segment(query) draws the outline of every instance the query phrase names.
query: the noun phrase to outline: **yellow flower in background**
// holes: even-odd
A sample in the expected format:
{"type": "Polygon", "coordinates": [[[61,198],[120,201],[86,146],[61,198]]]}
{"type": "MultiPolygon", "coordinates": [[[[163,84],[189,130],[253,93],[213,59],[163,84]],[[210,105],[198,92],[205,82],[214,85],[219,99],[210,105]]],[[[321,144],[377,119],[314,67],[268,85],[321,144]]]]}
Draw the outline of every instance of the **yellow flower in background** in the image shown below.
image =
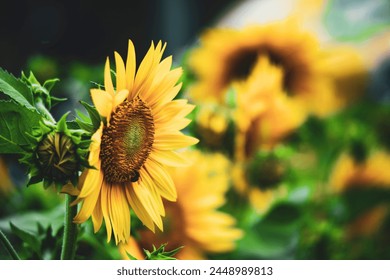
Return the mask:
{"type": "Polygon", "coordinates": [[[136,71],[135,49],[131,41],[129,43],[126,66],[119,54],[115,52],[116,72],[116,88],[112,82],[110,64],[107,58],[104,74],[104,89],[91,89],[91,97],[100,115],[106,119],[92,137],[92,143],[90,147],[89,164],[97,169],[89,169],[84,172],[81,191],[76,202],[83,202],[80,210],[74,220],[77,223],[85,222],[91,215],[95,232],[99,230],[104,219],[109,242],[113,231],[116,243],[128,241],[130,234],[130,209],[134,210],[135,213],[148,228],[154,231],[156,226],[162,230],[163,226],[161,216],[165,215],[162,197],[169,201],[176,201],[176,191],[174,183],[165,166],[180,166],[188,162],[174,150],[186,147],[197,143],[197,139],[184,135],[179,131],[189,124],[190,120],[185,117],[194,107],[185,100],[173,100],[181,88],[181,84],[177,84],[182,72],[180,68],[171,70],[172,60],[171,56],[161,60],[165,46],[159,42],[155,47],[153,43],[136,71]]]}
{"type": "Polygon", "coordinates": [[[13,188],[13,184],[10,177],[8,168],[3,158],[1,156],[0,158],[0,194],[6,194],[10,192],[13,188]]]}
{"type": "Polygon", "coordinates": [[[381,151],[377,151],[371,155],[363,162],[357,162],[350,154],[342,154],[335,164],[329,180],[329,184],[332,189],[337,192],[342,192],[352,188],[362,188],[373,187],[390,188],[390,173],[385,171],[390,169],[390,154],[381,151]]]}
{"type": "Polygon", "coordinates": [[[280,66],[273,65],[267,56],[260,56],[248,78],[244,80],[233,83],[233,88],[237,94],[237,107],[235,117],[237,129],[236,134],[236,160],[243,160],[254,155],[258,148],[271,148],[292,131],[301,125],[306,118],[306,114],[301,103],[297,100],[289,96],[282,88],[283,76],[283,70],[280,66]]]}
{"type": "MultiPolygon", "coordinates": [[[[345,153],[340,156],[335,165],[329,179],[329,185],[332,191],[339,193],[345,192],[351,189],[380,188],[390,189],[390,176],[389,172],[385,172],[390,169],[390,154],[382,151],[378,151],[371,154],[364,162],[358,162],[350,155],[345,153]]],[[[375,206],[362,215],[357,218],[353,223],[349,225],[348,234],[351,236],[364,235],[369,236],[378,231],[389,211],[388,205],[384,204],[380,204],[375,206]]]]}
{"type": "Polygon", "coordinates": [[[285,166],[278,160],[270,158],[263,160],[255,160],[251,168],[249,161],[237,161],[232,168],[232,177],[233,185],[238,194],[247,198],[250,204],[257,214],[265,214],[273,204],[286,195],[286,190],[282,183],[284,174],[286,170],[285,166]]]}
{"type": "MultiPolygon", "coordinates": [[[[230,89],[232,82],[245,80],[251,75],[259,57],[266,56],[272,64],[280,68],[283,72],[282,89],[292,98],[305,105],[304,109],[309,112],[320,116],[324,116],[341,108],[346,102],[345,92],[339,92],[337,85],[341,83],[334,79],[337,75],[332,72],[340,73],[336,68],[343,67],[360,73],[363,68],[362,63],[351,49],[342,49],[346,52],[334,63],[327,60],[338,54],[337,52],[323,52],[314,36],[301,30],[296,22],[291,20],[250,26],[240,30],[224,28],[209,29],[201,38],[200,46],[193,51],[189,59],[189,65],[199,80],[190,89],[189,94],[198,102],[213,100],[224,104],[227,91],[230,89]]],[[[350,77],[348,73],[344,73],[340,79],[344,81],[345,76],[350,77]]],[[[356,94],[347,92],[348,97],[356,94]]],[[[363,91],[360,87],[359,95],[363,91]]]]}
{"type": "Polygon", "coordinates": [[[206,146],[215,149],[220,149],[226,141],[228,127],[231,120],[231,115],[230,111],[226,108],[217,104],[213,103],[204,103],[198,106],[198,110],[195,119],[196,127],[195,131],[201,143],[206,146]]]}
{"type": "MultiPolygon", "coordinates": [[[[183,168],[172,170],[172,176],[178,191],[178,201],[174,203],[165,200],[166,216],[164,220],[165,231],[154,234],[149,231],[143,231],[139,232],[140,239],[139,244],[141,248],[150,249],[153,244],[157,247],[164,243],[168,243],[166,250],[168,251],[179,247],[184,246],[175,257],[179,259],[204,259],[207,253],[216,253],[232,251],[235,247],[235,241],[239,239],[242,235],[242,231],[234,227],[235,223],[235,219],[228,214],[218,210],[225,202],[225,194],[229,186],[229,171],[230,163],[222,154],[202,154],[198,151],[189,151],[186,155],[193,163],[193,165],[183,168]]],[[[138,249],[129,245],[123,244],[122,252],[126,251],[135,255],[138,249]]],[[[121,255],[126,258],[126,254],[121,255]]]]}

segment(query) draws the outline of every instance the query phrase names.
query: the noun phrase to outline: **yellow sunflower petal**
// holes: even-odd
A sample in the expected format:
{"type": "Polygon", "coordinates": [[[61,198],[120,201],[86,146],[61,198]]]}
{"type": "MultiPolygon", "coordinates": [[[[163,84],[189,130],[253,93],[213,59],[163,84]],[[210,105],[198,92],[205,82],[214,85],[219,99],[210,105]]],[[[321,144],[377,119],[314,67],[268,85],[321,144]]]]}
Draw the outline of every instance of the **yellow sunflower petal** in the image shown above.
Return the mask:
{"type": "Polygon", "coordinates": [[[122,90],[115,95],[114,100],[114,108],[115,108],[124,101],[127,97],[129,93],[130,92],[126,89],[124,89],[122,90]]]}
{"type": "Polygon", "coordinates": [[[150,153],[150,158],[154,160],[156,162],[160,162],[165,165],[175,167],[184,166],[189,165],[189,161],[182,156],[178,153],[174,151],[166,150],[161,150],[155,149],[150,153]]]}
{"type": "Polygon", "coordinates": [[[160,84],[158,88],[159,91],[155,94],[150,97],[152,97],[150,101],[148,102],[151,107],[153,108],[157,106],[158,105],[164,105],[173,99],[178,93],[181,87],[181,83],[179,83],[176,88],[175,86],[179,80],[182,74],[182,70],[180,67],[172,70],[168,73],[164,79],[160,84]]]}
{"type": "Polygon", "coordinates": [[[109,213],[110,209],[110,191],[111,185],[109,185],[105,182],[103,182],[101,192],[101,196],[100,194],[102,212],[105,223],[107,234],[107,241],[108,243],[111,239],[112,231],[112,226],[109,213]]]}
{"type": "Polygon", "coordinates": [[[126,89],[126,79],[125,66],[123,61],[120,55],[116,52],[113,54],[115,55],[116,73],[116,91],[118,92],[124,89],[126,89]]]}
{"type": "Polygon", "coordinates": [[[144,83],[143,83],[148,77],[153,64],[154,48],[154,46],[153,41],[147,53],[141,63],[137,71],[135,78],[133,92],[137,93],[144,83]]]}
{"type": "Polygon", "coordinates": [[[163,228],[162,220],[160,214],[161,213],[158,213],[156,205],[158,204],[158,200],[157,203],[153,198],[152,194],[151,193],[151,188],[146,184],[150,183],[146,180],[142,180],[144,181],[142,182],[137,183],[139,184],[133,185],[134,192],[137,197],[142,205],[143,205],[145,209],[159,229],[162,230],[163,228]]]}
{"type": "MultiPolygon", "coordinates": [[[[80,198],[84,198],[88,196],[93,192],[99,191],[100,189],[101,183],[103,179],[103,175],[101,171],[99,170],[93,169],[89,169],[85,171],[87,174],[84,182],[79,195],[78,197],[80,198]]],[[[100,169],[100,163],[99,161],[96,167],[96,168],[100,169]]]]}
{"type": "Polygon", "coordinates": [[[110,96],[113,96],[115,92],[114,89],[111,76],[111,72],[109,58],[107,58],[105,66],[104,77],[104,81],[105,89],[107,92],[108,93],[112,95],[110,96]]]}
{"type": "Polygon", "coordinates": [[[165,216],[165,210],[163,204],[162,199],[155,186],[155,184],[153,180],[149,175],[144,168],[140,168],[140,179],[142,183],[141,185],[145,186],[150,192],[153,202],[156,206],[157,212],[160,216],[165,216]]]}
{"type": "Polygon", "coordinates": [[[98,89],[91,89],[91,94],[92,100],[97,110],[101,116],[105,117],[109,117],[112,111],[113,97],[111,94],[105,91],[98,89]]]}
{"type": "MultiPolygon", "coordinates": [[[[90,181],[91,183],[88,187],[94,186],[92,187],[94,187],[87,197],[84,198],[81,208],[77,215],[75,216],[74,221],[76,223],[81,223],[87,220],[92,214],[96,206],[97,200],[99,196],[102,182],[103,178],[103,175],[102,177],[99,171],[96,175],[93,172],[93,177],[90,181]]],[[[90,179],[92,177],[91,172],[89,175],[90,179]]],[[[88,176],[87,176],[86,181],[87,183],[88,177],[88,176]]],[[[82,192],[85,186],[84,184],[82,192]]],[[[94,170],[90,170],[88,171],[92,171],[94,170]]]]}
{"type": "MultiPolygon", "coordinates": [[[[129,40],[128,45],[128,51],[126,63],[126,88],[129,89],[129,94],[131,95],[133,92],[134,79],[135,75],[136,67],[136,59],[134,46],[131,40],[129,40]]],[[[132,99],[134,96],[129,96],[129,99],[132,99]]]]}
{"type": "Polygon", "coordinates": [[[131,207],[144,225],[149,228],[152,232],[155,232],[155,227],[153,221],[143,205],[140,201],[138,197],[135,193],[134,191],[134,187],[139,183],[135,182],[130,186],[125,189],[127,199],[131,207]]]}
{"type": "Polygon", "coordinates": [[[165,150],[174,150],[187,147],[195,144],[199,142],[199,140],[193,137],[181,134],[159,134],[161,135],[156,135],[155,140],[153,145],[156,149],[165,150]]]}
{"type": "Polygon", "coordinates": [[[95,234],[99,229],[100,229],[103,221],[103,215],[101,205],[101,201],[100,194],[99,194],[94,211],[92,213],[92,220],[95,234]]]}
{"type": "Polygon", "coordinates": [[[120,185],[112,185],[109,193],[110,205],[109,212],[110,218],[112,225],[113,230],[116,244],[120,242],[126,242],[130,235],[130,213],[128,205],[124,191],[124,187],[120,185]]]}
{"type": "MultiPolygon", "coordinates": [[[[157,99],[162,97],[161,96],[165,95],[170,96],[168,99],[172,100],[175,96],[176,97],[180,90],[182,85],[182,83],[179,83],[179,84],[169,89],[165,92],[162,92],[161,90],[162,95],[161,93],[158,97],[154,97],[155,100],[159,100],[157,99]]],[[[168,102],[166,103],[154,103],[154,106],[151,107],[151,109],[155,114],[159,114],[160,113],[162,109],[164,109],[168,102]]],[[[153,104],[149,102],[148,104],[153,104]]]]}
{"type": "Polygon", "coordinates": [[[171,177],[167,171],[158,163],[151,159],[150,159],[145,162],[144,167],[147,172],[154,181],[156,185],[158,192],[159,190],[160,195],[170,201],[176,201],[177,195],[176,189],[173,181],[171,177]]]}

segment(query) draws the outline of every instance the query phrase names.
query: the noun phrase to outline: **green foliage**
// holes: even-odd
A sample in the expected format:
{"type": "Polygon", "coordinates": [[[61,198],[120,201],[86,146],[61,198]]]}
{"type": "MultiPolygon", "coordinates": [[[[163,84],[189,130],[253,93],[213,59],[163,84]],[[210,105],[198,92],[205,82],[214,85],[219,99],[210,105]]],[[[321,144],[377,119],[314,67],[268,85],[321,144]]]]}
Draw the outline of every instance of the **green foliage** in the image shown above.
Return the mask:
{"type": "Polygon", "coordinates": [[[170,251],[165,251],[165,248],[167,244],[163,244],[158,248],[156,248],[153,244],[153,251],[151,252],[148,250],[144,249],[144,252],[146,256],[146,260],[175,260],[174,255],[178,253],[183,247],[180,247],[170,251]]]}
{"type": "Polygon", "coordinates": [[[31,140],[26,133],[32,133],[32,129],[39,127],[39,123],[42,119],[41,115],[37,111],[18,104],[12,100],[0,100],[0,154],[19,153],[23,153],[23,147],[31,146],[31,140]]]}
{"type": "Polygon", "coordinates": [[[3,94],[14,100],[18,104],[27,108],[33,110],[34,101],[32,93],[28,86],[23,82],[19,79],[16,78],[11,74],[0,68],[0,98],[3,94]]]}

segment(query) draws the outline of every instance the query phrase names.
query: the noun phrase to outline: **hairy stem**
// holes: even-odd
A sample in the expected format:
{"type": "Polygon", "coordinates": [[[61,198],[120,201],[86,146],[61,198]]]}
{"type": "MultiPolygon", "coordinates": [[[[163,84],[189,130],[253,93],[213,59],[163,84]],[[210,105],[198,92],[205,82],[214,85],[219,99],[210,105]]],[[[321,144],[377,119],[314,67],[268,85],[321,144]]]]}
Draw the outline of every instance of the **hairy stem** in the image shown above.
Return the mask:
{"type": "Polygon", "coordinates": [[[73,223],[73,219],[77,213],[77,206],[70,206],[74,199],[74,197],[70,195],[66,195],[66,203],[65,222],[63,239],[61,257],[62,260],[70,260],[74,259],[75,255],[76,247],[77,243],[78,225],[73,223]]]}

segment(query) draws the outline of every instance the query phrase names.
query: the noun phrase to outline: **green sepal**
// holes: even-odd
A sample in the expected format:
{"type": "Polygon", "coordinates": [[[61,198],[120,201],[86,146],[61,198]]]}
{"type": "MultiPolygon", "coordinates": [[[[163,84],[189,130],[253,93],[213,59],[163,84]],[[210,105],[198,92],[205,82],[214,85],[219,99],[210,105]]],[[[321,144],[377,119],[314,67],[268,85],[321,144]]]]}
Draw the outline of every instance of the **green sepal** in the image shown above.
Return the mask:
{"type": "Polygon", "coordinates": [[[73,121],[67,121],[66,124],[67,122],[67,127],[70,129],[79,129],[81,128],[77,122],[76,120],[71,120],[73,121]]]}
{"type": "Polygon", "coordinates": [[[76,121],[80,128],[89,132],[92,134],[94,129],[92,124],[84,122],[78,119],[76,121]]]}
{"type": "Polygon", "coordinates": [[[166,248],[167,243],[163,244],[157,249],[153,244],[153,250],[151,253],[149,250],[143,249],[144,252],[146,256],[146,260],[177,260],[173,256],[180,251],[183,247],[184,246],[182,246],[170,251],[165,251],[165,246],[166,248]]]}
{"type": "MultiPolygon", "coordinates": [[[[31,176],[29,180],[27,184],[27,188],[28,187],[32,185],[36,184],[42,181],[42,177],[37,175],[35,176],[31,176]]],[[[31,175],[31,171],[30,174],[31,175]]]]}
{"type": "MultiPolygon", "coordinates": [[[[45,81],[43,85],[43,88],[47,89],[48,92],[50,92],[55,85],[56,83],[60,81],[58,78],[53,78],[55,79],[50,79],[45,81]]],[[[56,98],[57,99],[61,99],[61,100],[64,98],[56,98]]],[[[64,101],[67,99],[65,98],[64,97],[65,100],[64,101]]]]}
{"type": "Polygon", "coordinates": [[[53,107],[60,103],[69,100],[66,98],[61,98],[53,96],[51,96],[51,101],[52,107],[53,107]]]}
{"type": "Polygon", "coordinates": [[[68,112],[64,114],[58,122],[57,125],[57,131],[60,132],[64,132],[66,134],[70,133],[69,132],[66,121],[66,119],[70,112],[68,112]]]}
{"type": "Polygon", "coordinates": [[[83,101],[80,101],[81,105],[85,106],[84,107],[87,111],[91,120],[92,128],[93,126],[93,131],[91,132],[95,132],[100,126],[101,122],[101,118],[98,112],[95,107],[83,101]]]}

